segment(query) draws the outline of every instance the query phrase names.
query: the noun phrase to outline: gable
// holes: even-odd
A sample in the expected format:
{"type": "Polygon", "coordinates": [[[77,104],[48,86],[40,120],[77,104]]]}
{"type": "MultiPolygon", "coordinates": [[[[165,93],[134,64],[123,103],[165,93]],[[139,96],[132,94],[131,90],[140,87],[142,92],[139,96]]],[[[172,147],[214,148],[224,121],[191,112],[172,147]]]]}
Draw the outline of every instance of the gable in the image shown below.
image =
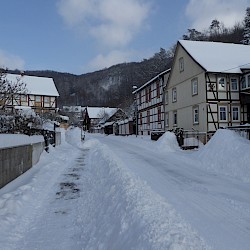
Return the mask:
{"type": "Polygon", "coordinates": [[[205,72],[204,68],[195,61],[191,56],[182,46],[178,41],[176,48],[173,62],[170,75],[168,81],[167,87],[170,88],[188,79],[190,79],[204,72],[205,72]],[[183,69],[184,70],[180,69],[180,60],[183,59],[183,69]]]}

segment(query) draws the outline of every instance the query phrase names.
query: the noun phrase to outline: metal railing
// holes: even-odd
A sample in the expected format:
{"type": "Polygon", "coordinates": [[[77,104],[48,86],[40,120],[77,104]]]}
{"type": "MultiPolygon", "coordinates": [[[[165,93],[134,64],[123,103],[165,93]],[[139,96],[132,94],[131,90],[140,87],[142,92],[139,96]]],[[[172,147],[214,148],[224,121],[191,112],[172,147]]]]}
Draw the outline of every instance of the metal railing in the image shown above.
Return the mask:
{"type": "Polygon", "coordinates": [[[227,127],[227,129],[232,130],[239,134],[240,136],[245,138],[249,140],[250,140],[250,125],[240,125],[238,126],[231,126],[227,127]]]}

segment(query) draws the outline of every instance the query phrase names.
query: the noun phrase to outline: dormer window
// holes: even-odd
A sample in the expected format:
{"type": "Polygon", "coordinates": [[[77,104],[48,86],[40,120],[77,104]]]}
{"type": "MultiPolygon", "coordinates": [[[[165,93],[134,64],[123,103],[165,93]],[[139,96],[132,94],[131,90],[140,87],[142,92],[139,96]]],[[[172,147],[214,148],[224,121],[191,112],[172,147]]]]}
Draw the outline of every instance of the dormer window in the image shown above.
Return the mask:
{"type": "Polygon", "coordinates": [[[219,77],[218,80],[218,90],[226,90],[226,78],[224,77],[219,77]]]}
{"type": "Polygon", "coordinates": [[[230,78],[231,90],[232,91],[238,91],[238,78],[234,77],[232,78],[230,78]]]}
{"type": "Polygon", "coordinates": [[[250,87],[250,74],[246,75],[246,76],[242,78],[241,85],[241,89],[244,90],[245,89],[249,89],[250,87]]]}

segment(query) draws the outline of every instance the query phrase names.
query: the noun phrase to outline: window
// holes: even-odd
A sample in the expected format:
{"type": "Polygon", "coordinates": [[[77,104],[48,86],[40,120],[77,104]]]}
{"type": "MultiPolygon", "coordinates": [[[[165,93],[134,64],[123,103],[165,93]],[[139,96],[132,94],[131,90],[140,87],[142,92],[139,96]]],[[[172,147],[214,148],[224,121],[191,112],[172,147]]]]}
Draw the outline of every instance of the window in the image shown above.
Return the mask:
{"type": "Polygon", "coordinates": [[[219,109],[219,113],[220,121],[227,121],[227,106],[220,106],[219,109]]]}
{"type": "Polygon", "coordinates": [[[141,105],[141,100],[142,102],[141,97],[141,92],[139,92],[139,105],[141,105]]]}
{"type": "Polygon", "coordinates": [[[35,96],[35,101],[37,102],[41,102],[41,96],[35,96]]]}
{"type": "Polygon", "coordinates": [[[166,112],[165,117],[165,126],[168,127],[169,125],[169,114],[170,113],[166,112]]]}
{"type": "Polygon", "coordinates": [[[150,122],[150,111],[148,109],[147,114],[147,123],[149,126],[150,122]]]}
{"type": "Polygon", "coordinates": [[[149,86],[148,91],[148,100],[150,103],[151,99],[151,86],[149,86]]]}
{"type": "Polygon", "coordinates": [[[241,89],[246,89],[250,88],[250,74],[246,75],[246,76],[242,78],[241,87],[241,89]]]}
{"type": "Polygon", "coordinates": [[[177,100],[177,93],[176,88],[173,88],[172,91],[172,102],[176,102],[177,100]]]}
{"type": "Polygon", "coordinates": [[[237,91],[238,89],[238,78],[230,78],[231,90],[232,91],[237,91]]]}
{"type": "Polygon", "coordinates": [[[177,126],[177,111],[174,111],[173,114],[173,125],[176,126],[177,126]]]}
{"type": "Polygon", "coordinates": [[[142,125],[143,123],[142,113],[140,113],[140,119],[139,124],[142,125]]]}
{"type": "Polygon", "coordinates": [[[240,119],[240,108],[237,106],[233,106],[232,109],[232,120],[235,121],[239,121],[240,119]]]}
{"type": "Polygon", "coordinates": [[[195,78],[191,80],[192,90],[192,95],[197,95],[198,93],[198,80],[199,79],[195,78]]]}
{"type": "Polygon", "coordinates": [[[184,60],[182,56],[179,60],[179,68],[180,72],[183,72],[184,70],[184,60]]]}
{"type": "Polygon", "coordinates": [[[27,96],[25,95],[21,95],[21,100],[22,102],[26,102],[27,100],[27,96]]]}
{"type": "Polygon", "coordinates": [[[219,77],[218,80],[218,90],[226,90],[226,78],[224,77],[219,77]]]}
{"type": "Polygon", "coordinates": [[[148,88],[146,88],[145,91],[146,102],[148,102],[148,88]]]}
{"type": "Polygon", "coordinates": [[[199,111],[198,107],[194,107],[196,108],[193,108],[193,122],[194,124],[198,124],[199,122],[199,111]]]}
{"type": "Polygon", "coordinates": [[[44,97],[44,102],[46,103],[50,103],[50,97],[44,97]]]}
{"type": "Polygon", "coordinates": [[[156,95],[157,93],[157,98],[161,97],[160,96],[160,81],[157,81],[156,86],[156,93],[157,91],[156,95]]]}
{"type": "Polygon", "coordinates": [[[158,124],[162,123],[161,122],[161,107],[158,107],[157,113],[158,115],[158,124]]]}

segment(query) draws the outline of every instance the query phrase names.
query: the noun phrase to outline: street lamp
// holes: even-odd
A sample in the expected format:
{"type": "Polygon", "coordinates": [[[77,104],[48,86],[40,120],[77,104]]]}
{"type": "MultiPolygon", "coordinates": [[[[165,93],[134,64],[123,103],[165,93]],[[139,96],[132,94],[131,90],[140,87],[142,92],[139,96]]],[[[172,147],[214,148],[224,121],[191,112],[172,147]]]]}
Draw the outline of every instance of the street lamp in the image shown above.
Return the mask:
{"type": "Polygon", "coordinates": [[[136,138],[138,134],[138,113],[137,102],[136,91],[138,87],[136,85],[132,85],[134,86],[132,87],[134,91],[131,93],[135,94],[135,98],[134,102],[135,108],[136,122],[136,138]]]}

